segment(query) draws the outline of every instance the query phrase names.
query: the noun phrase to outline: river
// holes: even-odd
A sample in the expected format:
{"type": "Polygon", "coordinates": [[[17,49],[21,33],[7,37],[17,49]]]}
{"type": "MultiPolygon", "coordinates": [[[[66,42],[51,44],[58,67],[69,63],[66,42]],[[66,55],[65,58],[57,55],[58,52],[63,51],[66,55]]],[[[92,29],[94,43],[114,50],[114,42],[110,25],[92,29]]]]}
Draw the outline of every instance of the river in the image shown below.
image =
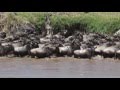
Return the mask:
{"type": "Polygon", "coordinates": [[[87,59],[77,59],[70,57],[72,58],[67,57],[51,58],[40,59],[26,58],[28,57],[20,58],[16,57],[12,58],[4,57],[0,57],[0,78],[120,78],[120,62],[119,60],[109,59],[95,58],[91,60],[87,59]]]}

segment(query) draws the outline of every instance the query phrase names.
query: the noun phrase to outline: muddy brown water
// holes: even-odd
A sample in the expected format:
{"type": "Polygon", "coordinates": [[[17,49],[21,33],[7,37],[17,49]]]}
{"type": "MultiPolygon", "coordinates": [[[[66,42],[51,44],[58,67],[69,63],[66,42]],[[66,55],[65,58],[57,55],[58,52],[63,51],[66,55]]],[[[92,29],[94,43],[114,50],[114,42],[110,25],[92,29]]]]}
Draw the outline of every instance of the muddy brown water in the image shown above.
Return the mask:
{"type": "Polygon", "coordinates": [[[16,57],[12,58],[4,57],[0,57],[0,78],[120,78],[120,60],[109,59],[105,59],[105,60],[99,57],[95,58],[91,59],[93,60],[85,59],[76,59],[71,57],[71,58],[66,57],[52,58],[36,59],[24,57],[25,58],[20,58],[16,57]]]}

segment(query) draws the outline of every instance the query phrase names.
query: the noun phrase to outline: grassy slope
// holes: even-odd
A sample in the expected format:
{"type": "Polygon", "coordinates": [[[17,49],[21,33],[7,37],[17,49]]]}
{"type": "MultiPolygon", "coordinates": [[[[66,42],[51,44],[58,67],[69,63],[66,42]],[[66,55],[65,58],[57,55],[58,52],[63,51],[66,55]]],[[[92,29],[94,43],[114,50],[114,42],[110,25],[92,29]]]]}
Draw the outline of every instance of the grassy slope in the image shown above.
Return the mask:
{"type": "MultiPolygon", "coordinates": [[[[64,29],[65,26],[70,26],[78,24],[79,26],[79,24],[83,24],[88,25],[85,28],[90,31],[104,33],[109,33],[109,34],[113,33],[117,30],[120,29],[120,13],[118,12],[92,12],[88,13],[78,12],[60,12],[62,13],[58,12],[56,13],[50,12],[49,13],[53,14],[51,18],[52,22],[52,24],[55,30],[62,29],[64,29]]],[[[36,28],[40,30],[41,26],[44,22],[44,14],[46,14],[46,12],[18,12],[16,17],[19,23],[20,20],[21,23],[25,21],[27,21],[31,23],[36,26],[36,28]]],[[[10,22],[12,22],[12,19],[10,19],[10,22]]]]}

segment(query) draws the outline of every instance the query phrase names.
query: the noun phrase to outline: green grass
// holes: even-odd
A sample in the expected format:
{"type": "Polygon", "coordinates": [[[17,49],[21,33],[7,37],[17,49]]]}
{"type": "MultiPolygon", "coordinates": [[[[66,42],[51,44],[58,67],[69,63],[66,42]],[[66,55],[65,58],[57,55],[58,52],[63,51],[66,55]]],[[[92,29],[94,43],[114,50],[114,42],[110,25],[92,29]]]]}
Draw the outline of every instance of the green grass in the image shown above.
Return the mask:
{"type": "MultiPolygon", "coordinates": [[[[120,30],[120,13],[118,12],[91,12],[87,13],[81,12],[48,12],[52,14],[51,21],[55,31],[58,31],[62,29],[65,29],[66,27],[70,29],[70,30],[74,30],[79,29],[80,31],[82,27],[83,28],[87,30],[87,31],[98,32],[103,33],[112,34],[118,30],[119,28],[120,30]],[[75,27],[76,25],[76,29],[75,27]]],[[[36,28],[36,30],[41,30],[41,25],[44,23],[45,19],[44,15],[48,13],[46,12],[17,12],[17,15],[15,15],[11,13],[6,14],[8,15],[8,16],[6,20],[6,22],[2,22],[4,24],[4,28],[0,28],[3,29],[10,30],[10,28],[7,28],[11,25],[15,26],[19,26],[20,23],[20,26],[23,22],[23,24],[27,22],[33,24],[36,28]]],[[[1,18],[0,20],[1,21],[1,18]]]]}

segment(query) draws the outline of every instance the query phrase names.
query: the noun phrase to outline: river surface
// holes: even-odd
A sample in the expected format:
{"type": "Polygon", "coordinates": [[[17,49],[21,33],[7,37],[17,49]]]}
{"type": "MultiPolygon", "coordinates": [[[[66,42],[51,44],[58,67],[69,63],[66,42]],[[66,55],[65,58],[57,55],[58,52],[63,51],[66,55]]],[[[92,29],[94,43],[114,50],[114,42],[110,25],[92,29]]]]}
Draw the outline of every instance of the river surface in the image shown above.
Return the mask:
{"type": "Polygon", "coordinates": [[[95,58],[91,60],[87,59],[75,59],[71,57],[72,58],[65,57],[53,58],[49,59],[49,58],[42,59],[38,59],[26,58],[27,57],[21,58],[16,57],[12,58],[4,57],[0,57],[0,78],[120,78],[120,60],[108,59],[103,60],[102,58],[95,58]]]}

